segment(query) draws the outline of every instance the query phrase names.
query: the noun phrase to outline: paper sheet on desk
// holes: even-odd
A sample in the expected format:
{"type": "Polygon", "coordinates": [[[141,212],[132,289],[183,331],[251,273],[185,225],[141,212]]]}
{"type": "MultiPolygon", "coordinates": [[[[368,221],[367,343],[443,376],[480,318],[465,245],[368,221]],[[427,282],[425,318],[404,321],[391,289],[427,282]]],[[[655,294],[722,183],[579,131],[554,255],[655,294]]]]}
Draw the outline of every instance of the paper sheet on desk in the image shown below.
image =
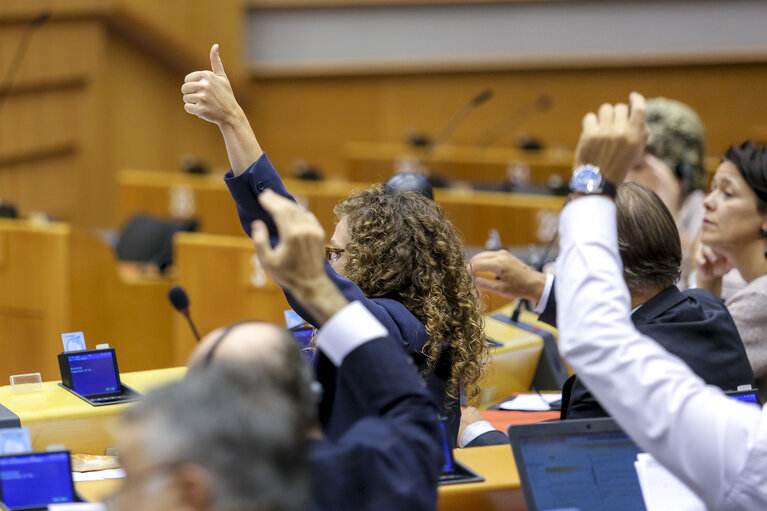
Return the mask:
{"type": "Polygon", "coordinates": [[[101,503],[79,503],[72,503],[50,504],[48,506],[48,511],[106,511],[106,506],[101,503]]]}
{"type": "Polygon", "coordinates": [[[653,458],[650,454],[639,453],[635,465],[641,490],[647,511],[663,511],[671,509],[678,511],[706,511],[705,505],[689,488],[653,458]]]}
{"type": "Polygon", "coordinates": [[[93,481],[123,478],[125,477],[125,471],[121,468],[114,469],[109,469],[96,471],[82,472],[72,472],[74,482],[93,481]]]}
{"type": "Polygon", "coordinates": [[[520,394],[513,398],[500,404],[498,409],[510,411],[551,411],[550,403],[561,399],[561,393],[547,393],[545,394],[520,394]]]}

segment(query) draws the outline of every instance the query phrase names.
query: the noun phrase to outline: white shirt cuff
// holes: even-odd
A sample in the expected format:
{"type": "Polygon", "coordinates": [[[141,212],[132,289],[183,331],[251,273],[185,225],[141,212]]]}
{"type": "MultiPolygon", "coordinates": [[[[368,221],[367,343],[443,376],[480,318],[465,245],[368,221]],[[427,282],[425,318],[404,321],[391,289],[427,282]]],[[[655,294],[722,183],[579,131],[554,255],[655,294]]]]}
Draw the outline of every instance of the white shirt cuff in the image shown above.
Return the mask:
{"type": "Polygon", "coordinates": [[[320,330],[317,337],[318,348],[329,358],[334,365],[340,366],[346,356],[359,346],[371,340],[388,336],[388,331],[361,302],[355,301],[346,306],[332,317],[320,330]]]}
{"type": "Polygon", "coordinates": [[[487,421],[483,420],[471,424],[465,428],[460,437],[458,444],[460,448],[464,448],[471,442],[481,435],[490,431],[495,431],[495,428],[487,421]]]}
{"type": "Polygon", "coordinates": [[[544,289],[533,311],[538,314],[541,314],[544,310],[548,302],[553,285],[554,280],[554,276],[550,274],[546,274],[546,281],[544,289]]]}

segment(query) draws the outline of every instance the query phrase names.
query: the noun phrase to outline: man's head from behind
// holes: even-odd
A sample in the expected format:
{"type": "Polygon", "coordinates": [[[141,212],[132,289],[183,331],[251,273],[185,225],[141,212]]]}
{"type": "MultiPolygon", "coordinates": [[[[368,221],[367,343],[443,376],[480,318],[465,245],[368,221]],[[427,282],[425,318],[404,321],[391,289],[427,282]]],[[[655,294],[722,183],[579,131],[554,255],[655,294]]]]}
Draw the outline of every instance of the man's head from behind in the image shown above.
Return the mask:
{"type": "Polygon", "coordinates": [[[189,359],[188,367],[191,374],[208,367],[220,364],[245,366],[249,371],[260,372],[294,401],[300,409],[301,419],[307,431],[312,429],[317,425],[316,393],[313,389],[313,377],[311,368],[299,348],[296,341],[290,332],[273,324],[248,319],[213,331],[204,337],[189,359]]]}
{"type": "Polygon", "coordinates": [[[215,511],[296,511],[305,508],[308,494],[308,473],[306,461],[306,438],[297,404],[262,372],[249,370],[241,365],[217,364],[194,372],[183,380],[151,392],[125,414],[118,428],[118,441],[126,478],[122,488],[114,500],[115,509],[215,511]]]}
{"type": "Polygon", "coordinates": [[[649,187],[636,183],[623,183],[618,188],[618,194],[616,199],[619,252],[624,265],[624,278],[632,295],[657,291],[674,284],[679,278],[681,262],[681,247],[679,235],[673,218],[661,199],[649,187]]]}

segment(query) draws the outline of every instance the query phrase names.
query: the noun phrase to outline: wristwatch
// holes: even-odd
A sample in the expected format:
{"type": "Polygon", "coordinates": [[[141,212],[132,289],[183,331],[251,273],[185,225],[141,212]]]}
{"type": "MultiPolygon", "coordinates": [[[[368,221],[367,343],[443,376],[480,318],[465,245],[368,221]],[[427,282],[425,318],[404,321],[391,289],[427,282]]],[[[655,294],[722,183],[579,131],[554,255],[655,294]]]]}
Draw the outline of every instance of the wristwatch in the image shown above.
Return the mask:
{"type": "Polygon", "coordinates": [[[606,180],[602,175],[599,167],[589,164],[585,164],[576,168],[573,173],[570,183],[570,190],[573,192],[590,195],[597,194],[601,194],[606,195],[614,200],[616,198],[617,192],[615,185],[606,180]]]}

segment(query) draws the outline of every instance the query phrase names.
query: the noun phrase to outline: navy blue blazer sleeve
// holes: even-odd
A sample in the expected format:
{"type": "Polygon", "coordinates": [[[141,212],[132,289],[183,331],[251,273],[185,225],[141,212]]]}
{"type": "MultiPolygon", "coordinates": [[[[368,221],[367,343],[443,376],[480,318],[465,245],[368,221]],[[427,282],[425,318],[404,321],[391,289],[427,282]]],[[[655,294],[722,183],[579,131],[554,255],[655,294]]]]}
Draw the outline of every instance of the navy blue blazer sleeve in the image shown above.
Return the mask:
{"type": "Polygon", "coordinates": [[[511,443],[507,435],[502,432],[497,430],[492,431],[489,431],[478,436],[466,445],[466,447],[474,447],[496,445],[507,445],[511,443]]]}
{"type": "Polygon", "coordinates": [[[556,314],[557,309],[556,305],[556,301],[555,290],[553,283],[548,297],[548,299],[544,309],[540,314],[538,318],[539,321],[546,323],[554,327],[557,327],[556,314]]]}
{"type": "MultiPolygon", "coordinates": [[[[276,227],[271,217],[260,205],[257,199],[258,194],[268,188],[291,200],[295,200],[287,191],[279,175],[265,153],[240,175],[235,177],[231,170],[225,175],[224,179],[235,202],[241,224],[246,234],[251,236],[251,223],[256,220],[263,220],[269,229],[271,245],[276,246],[279,240],[276,227]]],[[[394,300],[367,298],[359,287],[350,280],[337,274],[327,261],[325,267],[327,274],[346,298],[350,301],[360,301],[384,326],[399,343],[403,345],[408,352],[416,352],[421,350],[426,337],[424,325],[400,303],[394,300]]],[[[316,327],[320,326],[317,321],[286,292],[286,297],[292,308],[305,320],[316,327]]]]}
{"type": "Polygon", "coordinates": [[[313,473],[313,509],[325,510],[436,510],[436,490],[438,477],[443,464],[442,437],[437,408],[410,361],[401,350],[392,349],[390,337],[371,341],[357,348],[346,357],[339,369],[339,373],[346,386],[354,390],[360,403],[365,403],[365,415],[335,441],[324,438],[313,443],[310,450],[310,460],[313,473]]]}

